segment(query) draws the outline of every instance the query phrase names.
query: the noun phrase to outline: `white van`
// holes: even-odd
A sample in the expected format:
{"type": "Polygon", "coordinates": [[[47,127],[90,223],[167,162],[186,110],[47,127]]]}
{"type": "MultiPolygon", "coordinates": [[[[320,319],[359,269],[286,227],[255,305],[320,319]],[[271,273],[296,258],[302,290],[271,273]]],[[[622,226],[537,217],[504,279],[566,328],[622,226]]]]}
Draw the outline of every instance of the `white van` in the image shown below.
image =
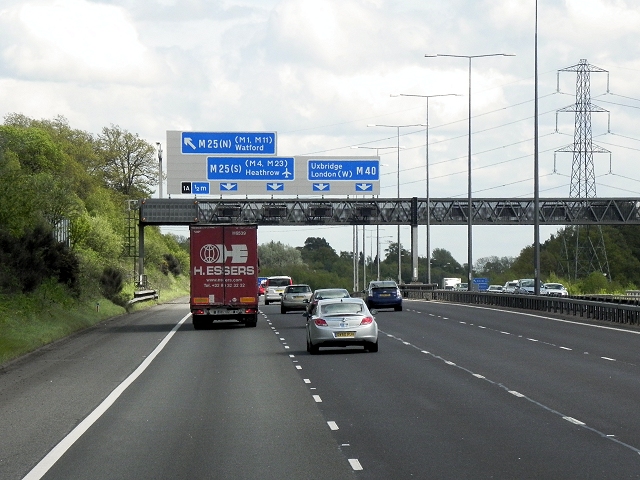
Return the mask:
{"type": "Polygon", "coordinates": [[[264,302],[266,306],[271,302],[277,302],[281,301],[281,296],[284,292],[286,286],[293,284],[292,278],[288,276],[273,276],[267,278],[265,287],[264,302]]]}
{"type": "Polygon", "coordinates": [[[510,281],[506,282],[503,288],[503,292],[506,293],[514,293],[516,288],[518,285],[518,280],[512,280],[514,281],[510,281]]]}

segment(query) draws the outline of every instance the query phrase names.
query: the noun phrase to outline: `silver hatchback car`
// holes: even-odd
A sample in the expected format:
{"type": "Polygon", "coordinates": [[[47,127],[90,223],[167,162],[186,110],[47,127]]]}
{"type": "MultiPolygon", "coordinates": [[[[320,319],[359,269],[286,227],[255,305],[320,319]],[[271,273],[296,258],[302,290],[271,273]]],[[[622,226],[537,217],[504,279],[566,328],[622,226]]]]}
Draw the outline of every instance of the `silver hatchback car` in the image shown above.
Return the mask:
{"type": "Polygon", "coordinates": [[[285,314],[289,311],[296,310],[306,310],[306,309],[312,294],[311,286],[304,284],[297,284],[285,287],[281,300],[281,314],[285,314]]]}
{"type": "Polygon", "coordinates": [[[343,347],[355,345],[360,345],[370,352],[378,352],[378,327],[373,316],[377,311],[370,311],[363,300],[359,298],[321,299],[307,316],[306,330],[307,334],[307,351],[312,354],[317,354],[320,347],[343,347]]]}

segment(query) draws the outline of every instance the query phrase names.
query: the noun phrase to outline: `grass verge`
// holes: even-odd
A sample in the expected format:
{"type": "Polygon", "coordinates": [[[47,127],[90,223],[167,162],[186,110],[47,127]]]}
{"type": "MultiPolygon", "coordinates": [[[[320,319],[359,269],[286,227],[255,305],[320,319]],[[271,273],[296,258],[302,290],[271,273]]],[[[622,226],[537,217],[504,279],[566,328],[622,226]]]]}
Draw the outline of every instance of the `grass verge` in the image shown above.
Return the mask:
{"type": "MultiPolygon", "coordinates": [[[[41,286],[35,293],[27,295],[0,295],[0,366],[10,361],[48,344],[103,321],[126,313],[126,309],[104,298],[79,301],[71,297],[58,285],[50,283],[41,286]]],[[[131,311],[140,310],[187,295],[189,291],[188,278],[165,286],[159,293],[159,301],[138,302],[131,311]]]]}

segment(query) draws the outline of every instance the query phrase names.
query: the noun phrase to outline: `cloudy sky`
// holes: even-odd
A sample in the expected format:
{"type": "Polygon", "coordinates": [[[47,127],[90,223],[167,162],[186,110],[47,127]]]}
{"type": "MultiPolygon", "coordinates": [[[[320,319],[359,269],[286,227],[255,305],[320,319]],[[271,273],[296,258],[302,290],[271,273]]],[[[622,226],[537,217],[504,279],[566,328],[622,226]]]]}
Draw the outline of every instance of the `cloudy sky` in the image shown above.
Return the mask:
{"type": "MultiPolygon", "coordinates": [[[[473,192],[475,197],[533,197],[534,36],[535,0],[144,0],[2,0],[0,7],[0,116],[15,112],[41,119],[64,115],[73,127],[96,133],[113,123],[153,143],[166,141],[166,131],[277,131],[279,155],[368,155],[374,151],[351,148],[396,146],[396,130],[367,124],[424,124],[427,101],[413,97],[390,97],[392,93],[423,95],[461,94],[429,100],[431,197],[467,197],[468,60],[457,58],[425,58],[425,54],[480,55],[506,52],[516,56],[479,58],[472,63],[473,192]]],[[[607,93],[607,73],[591,73],[592,103],[611,112],[592,114],[593,142],[612,153],[595,155],[598,197],[640,197],[640,176],[636,161],[640,147],[640,41],[640,7],[635,0],[539,0],[540,189],[542,197],[568,197],[572,154],[553,152],[573,143],[574,115],[555,111],[575,103],[576,73],[557,71],[578,64],[581,59],[609,72],[610,87],[607,93]]],[[[400,188],[402,197],[425,196],[425,127],[401,129],[400,188]]],[[[533,240],[533,227],[475,227],[474,257],[516,255],[533,240]]],[[[309,236],[323,236],[338,250],[351,250],[351,227],[291,228],[260,228],[260,243],[275,239],[297,247],[309,236]]],[[[432,227],[432,248],[448,248],[462,264],[467,258],[466,227],[432,227]]],[[[397,196],[397,150],[381,149],[381,197],[397,196]]],[[[382,227],[383,244],[395,238],[396,226],[382,227]]],[[[425,255],[424,228],[420,228],[420,256],[425,255]]],[[[367,232],[367,249],[375,248],[375,239],[367,232]]],[[[403,228],[402,245],[409,245],[409,232],[403,228]]],[[[543,241],[557,228],[542,228],[543,241]]]]}

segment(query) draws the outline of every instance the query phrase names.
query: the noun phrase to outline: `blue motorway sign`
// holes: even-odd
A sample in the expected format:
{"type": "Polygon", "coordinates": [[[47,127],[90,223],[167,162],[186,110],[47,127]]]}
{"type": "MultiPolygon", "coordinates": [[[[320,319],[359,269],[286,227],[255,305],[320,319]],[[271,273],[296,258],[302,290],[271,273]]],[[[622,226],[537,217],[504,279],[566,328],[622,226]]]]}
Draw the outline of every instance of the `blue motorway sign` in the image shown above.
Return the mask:
{"type": "Polygon", "coordinates": [[[181,132],[181,154],[222,155],[276,155],[276,132],[181,132]]]}
{"type": "Polygon", "coordinates": [[[379,160],[359,160],[337,159],[314,159],[308,160],[307,167],[308,180],[316,182],[339,181],[355,181],[359,182],[368,181],[379,181],[379,160]]]}
{"type": "Polygon", "coordinates": [[[294,157],[207,157],[206,167],[207,171],[206,176],[209,181],[221,180],[222,181],[232,181],[247,180],[276,182],[287,181],[293,181],[295,177],[294,157]]]}

